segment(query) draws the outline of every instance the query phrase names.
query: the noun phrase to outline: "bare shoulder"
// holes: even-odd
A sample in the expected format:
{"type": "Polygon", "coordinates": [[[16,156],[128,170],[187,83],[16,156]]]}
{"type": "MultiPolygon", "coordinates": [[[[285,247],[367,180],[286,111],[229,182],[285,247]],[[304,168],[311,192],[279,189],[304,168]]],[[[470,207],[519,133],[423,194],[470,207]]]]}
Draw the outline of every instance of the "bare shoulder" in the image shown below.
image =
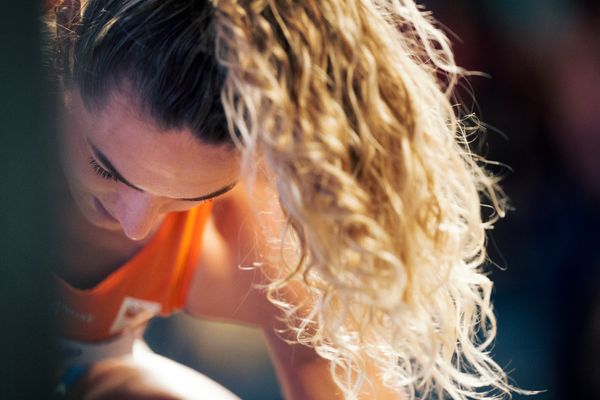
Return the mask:
{"type": "Polygon", "coordinates": [[[266,299],[262,291],[253,288],[257,284],[264,283],[260,271],[250,267],[260,259],[261,247],[261,236],[254,209],[248,198],[247,190],[239,184],[235,189],[216,201],[203,238],[202,256],[189,292],[185,310],[196,316],[254,324],[261,324],[273,314],[274,308],[266,299]]]}

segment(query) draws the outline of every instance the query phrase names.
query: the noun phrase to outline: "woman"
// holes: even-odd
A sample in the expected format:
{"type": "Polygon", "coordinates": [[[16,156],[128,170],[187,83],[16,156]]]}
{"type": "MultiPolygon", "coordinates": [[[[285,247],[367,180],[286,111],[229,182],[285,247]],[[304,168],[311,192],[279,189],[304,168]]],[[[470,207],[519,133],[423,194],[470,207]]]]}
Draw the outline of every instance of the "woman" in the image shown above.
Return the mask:
{"type": "Polygon", "coordinates": [[[65,353],[64,388],[75,382],[72,397],[101,398],[214,398],[232,396],[194,373],[186,383],[155,381],[167,370],[183,377],[182,368],[150,354],[128,357],[149,318],[183,308],[192,314],[255,324],[264,330],[287,399],[415,398],[433,393],[458,399],[492,397],[481,388],[511,391],[504,374],[485,351],[496,332],[490,301],[491,283],[479,268],[485,257],[479,195],[483,192],[500,215],[503,211],[494,182],[476,162],[449,98],[460,71],[455,65],[445,37],[412,1],[332,0],[309,1],[91,0],[82,3],[72,0],[57,5],[54,53],[64,101],[62,158],[72,201],[64,201],[65,225],[64,269],[57,271],[60,299],[56,306],[65,353]],[[274,332],[275,320],[283,315],[287,329],[274,332]],[[265,283],[267,297],[252,286],[265,283]],[[257,268],[267,280],[255,280],[257,268]]]}

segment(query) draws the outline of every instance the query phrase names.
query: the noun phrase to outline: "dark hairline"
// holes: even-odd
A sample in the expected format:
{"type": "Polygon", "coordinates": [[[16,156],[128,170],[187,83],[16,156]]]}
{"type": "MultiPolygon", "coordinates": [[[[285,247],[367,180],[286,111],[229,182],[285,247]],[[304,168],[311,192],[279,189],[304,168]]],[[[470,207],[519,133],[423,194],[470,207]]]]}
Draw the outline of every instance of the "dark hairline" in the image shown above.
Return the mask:
{"type": "Polygon", "coordinates": [[[115,1],[108,6],[100,1],[91,1],[84,10],[81,21],[75,28],[75,39],[73,43],[74,61],[67,69],[72,70],[65,81],[65,86],[77,87],[86,105],[101,106],[111,92],[127,83],[138,104],[140,111],[152,117],[163,130],[188,128],[201,142],[217,145],[234,143],[227,124],[220,96],[226,70],[217,60],[215,55],[214,8],[209,0],[185,3],[177,1],[149,0],[131,8],[124,7],[127,2],[115,1]]]}

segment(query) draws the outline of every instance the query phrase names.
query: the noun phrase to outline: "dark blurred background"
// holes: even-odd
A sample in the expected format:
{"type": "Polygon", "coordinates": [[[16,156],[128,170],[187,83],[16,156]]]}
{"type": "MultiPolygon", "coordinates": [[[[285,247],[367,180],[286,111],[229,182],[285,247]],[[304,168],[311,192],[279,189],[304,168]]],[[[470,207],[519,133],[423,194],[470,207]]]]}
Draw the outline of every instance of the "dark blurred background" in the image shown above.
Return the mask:
{"type": "Polygon", "coordinates": [[[40,14],[37,1],[3,1],[0,16],[0,269],[0,315],[1,319],[0,338],[0,400],[47,399],[52,390],[52,346],[51,321],[48,306],[52,297],[47,273],[57,258],[53,241],[56,234],[48,176],[57,167],[51,154],[55,151],[52,103],[49,89],[43,78],[40,53],[40,35],[37,27],[40,14]]]}
{"type": "MultiPolygon", "coordinates": [[[[599,400],[600,396],[600,200],[600,2],[596,0],[429,0],[424,4],[451,33],[458,64],[468,69],[485,72],[489,77],[471,77],[460,92],[467,107],[477,111],[481,120],[488,125],[483,153],[490,159],[506,164],[510,168],[496,168],[495,172],[503,176],[503,185],[513,208],[490,234],[489,247],[491,262],[488,268],[496,285],[494,299],[499,325],[498,337],[493,352],[497,361],[506,368],[515,383],[525,389],[547,390],[532,398],[552,400],[599,400]],[[476,103],[469,101],[469,85],[476,96],[476,103]]],[[[222,382],[246,399],[280,399],[260,336],[253,330],[208,324],[179,316],[169,321],[156,321],[148,335],[157,349],[191,364],[222,382]],[[173,340],[169,346],[158,338],[169,331],[187,340],[173,340]]],[[[515,395],[516,400],[527,396],[515,395]]]]}
{"type": "Polygon", "coordinates": [[[543,399],[600,399],[600,236],[598,232],[600,217],[600,2],[571,0],[463,1],[428,1],[435,15],[462,40],[456,42],[457,63],[469,69],[487,72],[491,78],[470,78],[480,111],[480,119],[495,129],[488,129],[484,155],[510,166],[511,171],[497,171],[505,177],[503,185],[514,209],[491,233],[489,247],[491,259],[501,267],[489,266],[496,285],[495,304],[499,324],[498,339],[493,352],[500,364],[507,367],[516,383],[524,388],[548,390],[537,397],[543,399]]]}

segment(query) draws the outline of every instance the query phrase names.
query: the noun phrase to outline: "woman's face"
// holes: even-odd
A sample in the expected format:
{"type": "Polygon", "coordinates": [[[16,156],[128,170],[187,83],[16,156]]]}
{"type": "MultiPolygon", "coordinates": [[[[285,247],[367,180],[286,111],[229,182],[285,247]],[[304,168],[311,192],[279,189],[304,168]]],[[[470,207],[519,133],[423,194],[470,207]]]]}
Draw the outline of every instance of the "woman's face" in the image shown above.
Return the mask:
{"type": "Polygon", "coordinates": [[[114,91],[101,109],[92,111],[85,108],[77,91],[71,91],[66,94],[61,145],[63,164],[71,192],[83,215],[94,225],[110,230],[122,230],[127,237],[133,240],[143,240],[159,225],[167,212],[187,210],[231,188],[239,178],[239,154],[230,146],[218,146],[201,144],[188,129],[165,131],[161,129],[149,118],[140,113],[133,96],[124,91],[114,91]]]}

